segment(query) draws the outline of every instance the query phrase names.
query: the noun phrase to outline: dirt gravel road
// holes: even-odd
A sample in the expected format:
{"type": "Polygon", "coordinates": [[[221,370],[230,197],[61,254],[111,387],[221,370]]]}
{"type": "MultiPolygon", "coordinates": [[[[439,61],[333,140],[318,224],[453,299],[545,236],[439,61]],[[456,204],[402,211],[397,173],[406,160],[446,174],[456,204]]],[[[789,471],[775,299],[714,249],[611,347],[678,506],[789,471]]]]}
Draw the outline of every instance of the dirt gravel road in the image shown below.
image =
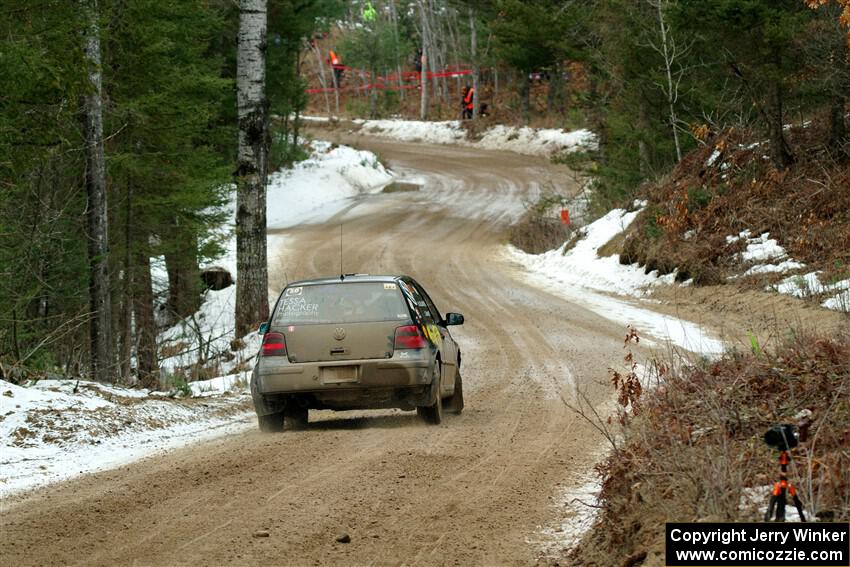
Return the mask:
{"type": "Polygon", "coordinates": [[[344,270],[411,274],[425,285],[441,310],[463,312],[467,323],[454,333],[462,349],[467,410],[435,427],[422,424],[413,413],[387,411],[348,413],[314,412],[307,431],[265,435],[253,430],[50,487],[3,503],[0,563],[11,566],[34,565],[526,565],[537,562],[536,531],[559,513],[552,497],[592,465],[601,440],[558,399],[580,386],[598,403],[608,403],[607,368],[621,359],[624,328],[528,285],[497,254],[510,223],[525,200],[550,179],[565,184],[565,171],[536,158],[461,148],[362,139],[360,146],[376,151],[392,168],[426,183],[420,191],[380,194],[358,200],[328,223],[283,231],[270,251],[272,286],[278,290],[289,279],[338,273],[340,221],[344,221],[344,270]],[[350,544],[335,542],[341,531],[350,534],[350,544]]]}

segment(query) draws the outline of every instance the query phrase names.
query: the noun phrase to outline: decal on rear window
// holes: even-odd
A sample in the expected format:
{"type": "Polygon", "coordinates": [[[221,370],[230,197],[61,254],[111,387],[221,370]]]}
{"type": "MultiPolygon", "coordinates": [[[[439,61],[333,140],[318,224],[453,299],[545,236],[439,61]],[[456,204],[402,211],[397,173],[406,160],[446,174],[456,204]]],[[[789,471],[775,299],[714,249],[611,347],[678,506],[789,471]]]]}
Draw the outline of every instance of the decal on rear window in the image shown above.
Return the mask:
{"type": "Polygon", "coordinates": [[[350,323],[365,322],[390,321],[410,319],[404,300],[396,285],[383,282],[347,282],[341,283],[306,285],[295,288],[288,288],[280,300],[273,319],[273,325],[286,327],[290,325],[350,323]]]}
{"type": "Polygon", "coordinates": [[[285,297],[282,303],[281,309],[287,318],[287,320],[299,320],[312,317],[317,314],[319,305],[316,303],[309,303],[304,297],[285,297]]]}

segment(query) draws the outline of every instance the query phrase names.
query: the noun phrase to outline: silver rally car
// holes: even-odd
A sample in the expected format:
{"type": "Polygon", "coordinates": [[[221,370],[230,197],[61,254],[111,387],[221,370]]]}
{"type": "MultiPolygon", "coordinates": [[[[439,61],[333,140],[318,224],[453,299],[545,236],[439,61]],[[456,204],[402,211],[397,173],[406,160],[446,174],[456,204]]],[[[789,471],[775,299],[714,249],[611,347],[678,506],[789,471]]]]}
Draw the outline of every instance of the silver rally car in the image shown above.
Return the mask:
{"type": "Polygon", "coordinates": [[[300,281],[289,284],[278,298],[269,321],[260,326],[263,341],[251,379],[251,391],[261,431],[275,431],[306,426],[309,409],[345,410],[389,408],[416,409],[425,422],[440,424],[444,410],[460,414],[464,403],[460,371],[461,353],[447,327],[464,323],[462,314],[448,313],[443,317],[423,288],[412,278],[404,276],[349,275],[333,278],[300,281]]]}

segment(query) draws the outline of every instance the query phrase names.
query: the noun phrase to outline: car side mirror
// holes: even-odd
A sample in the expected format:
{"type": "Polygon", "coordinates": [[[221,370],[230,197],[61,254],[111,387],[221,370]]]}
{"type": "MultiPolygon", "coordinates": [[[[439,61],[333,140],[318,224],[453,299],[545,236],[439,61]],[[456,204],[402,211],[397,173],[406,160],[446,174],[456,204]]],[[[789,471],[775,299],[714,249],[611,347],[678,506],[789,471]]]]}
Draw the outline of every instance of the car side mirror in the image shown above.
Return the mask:
{"type": "Polygon", "coordinates": [[[269,327],[269,323],[268,322],[265,322],[261,323],[258,330],[258,334],[261,336],[265,335],[267,332],[269,327]]]}
{"type": "Polygon", "coordinates": [[[459,313],[447,313],[445,319],[445,326],[460,325],[464,325],[464,316],[459,313]]]}

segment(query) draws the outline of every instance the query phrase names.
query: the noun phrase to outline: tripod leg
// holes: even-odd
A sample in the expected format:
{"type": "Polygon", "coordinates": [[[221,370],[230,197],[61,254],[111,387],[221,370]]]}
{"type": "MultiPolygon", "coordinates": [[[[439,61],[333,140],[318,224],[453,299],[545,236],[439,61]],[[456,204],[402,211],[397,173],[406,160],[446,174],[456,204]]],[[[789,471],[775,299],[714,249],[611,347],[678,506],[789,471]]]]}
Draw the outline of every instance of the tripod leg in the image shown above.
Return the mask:
{"type": "Polygon", "coordinates": [[[793,500],[794,504],[798,512],[801,522],[807,522],[804,512],[803,505],[801,500],[795,491],[792,492],[793,500]]]}
{"type": "Polygon", "coordinates": [[[785,522],[786,497],[784,489],[781,495],[777,498],[776,521],[779,522],[785,522]]]}
{"type": "Polygon", "coordinates": [[[778,497],[774,494],[772,494],[769,501],[769,505],[765,514],[764,521],[767,522],[771,521],[772,517],[778,501],[778,497]]]}

